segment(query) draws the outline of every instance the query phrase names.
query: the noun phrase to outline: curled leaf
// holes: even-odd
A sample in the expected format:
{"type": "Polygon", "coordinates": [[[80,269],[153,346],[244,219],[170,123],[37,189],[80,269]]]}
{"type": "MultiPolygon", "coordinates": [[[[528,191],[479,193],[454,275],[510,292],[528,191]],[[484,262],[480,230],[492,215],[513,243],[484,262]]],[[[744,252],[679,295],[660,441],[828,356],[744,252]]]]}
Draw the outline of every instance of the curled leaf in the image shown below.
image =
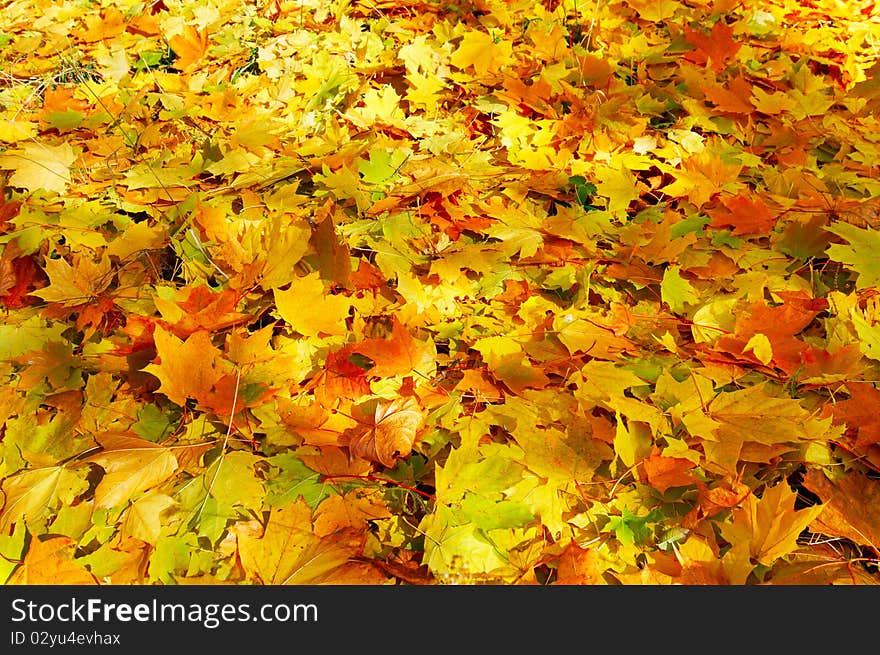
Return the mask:
{"type": "Polygon", "coordinates": [[[413,398],[396,399],[388,403],[380,403],[377,407],[372,421],[364,431],[351,439],[349,446],[353,455],[391,467],[397,458],[405,457],[410,453],[418,431],[424,419],[423,412],[413,398]]]}

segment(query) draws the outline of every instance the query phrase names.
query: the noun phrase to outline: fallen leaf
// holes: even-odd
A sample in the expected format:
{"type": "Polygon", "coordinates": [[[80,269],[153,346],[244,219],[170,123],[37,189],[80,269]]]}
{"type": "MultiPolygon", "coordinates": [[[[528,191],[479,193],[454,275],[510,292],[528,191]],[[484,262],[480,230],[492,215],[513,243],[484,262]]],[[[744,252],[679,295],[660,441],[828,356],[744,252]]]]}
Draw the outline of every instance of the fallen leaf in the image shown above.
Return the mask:
{"type": "Polygon", "coordinates": [[[6,584],[13,585],[97,585],[96,578],[74,561],[74,555],[77,545],[75,540],[61,535],[43,539],[33,538],[23,562],[14,572],[6,584]]]}
{"type": "Polygon", "coordinates": [[[411,397],[377,405],[371,424],[349,441],[349,447],[353,455],[378,463],[386,467],[393,467],[396,459],[408,457],[424,419],[423,413],[417,402],[411,397]]]}

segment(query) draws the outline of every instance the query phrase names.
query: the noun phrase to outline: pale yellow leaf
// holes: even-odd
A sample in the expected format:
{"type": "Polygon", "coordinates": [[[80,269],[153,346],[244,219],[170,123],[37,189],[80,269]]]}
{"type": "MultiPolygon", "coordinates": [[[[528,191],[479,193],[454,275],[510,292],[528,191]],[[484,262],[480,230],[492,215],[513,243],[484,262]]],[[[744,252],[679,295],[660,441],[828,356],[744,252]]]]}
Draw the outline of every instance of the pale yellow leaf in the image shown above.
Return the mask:
{"type": "Polygon", "coordinates": [[[10,170],[14,171],[7,182],[10,186],[21,187],[29,191],[42,190],[64,193],[71,181],[70,167],[78,157],[77,151],[68,143],[55,146],[29,142],[22,145],[19,149],[11,150],[0,156],[0,169],[10,170]]]}

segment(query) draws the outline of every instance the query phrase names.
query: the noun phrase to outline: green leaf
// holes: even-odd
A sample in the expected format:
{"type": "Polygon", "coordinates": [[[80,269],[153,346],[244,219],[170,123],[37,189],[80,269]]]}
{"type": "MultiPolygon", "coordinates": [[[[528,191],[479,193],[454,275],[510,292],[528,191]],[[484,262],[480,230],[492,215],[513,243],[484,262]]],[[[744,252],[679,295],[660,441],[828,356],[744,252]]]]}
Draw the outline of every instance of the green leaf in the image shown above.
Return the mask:
{"type": "Polygon", "coordinates": [[[272,467],[266,483],[267,490],[266,503],[272,507],[280,507],[292,503],[300,496],[314,510],[321,502],[333,493],[333,488],[323,482],[320,474],[307,467],[295,453],[283,453],[265,459],[272,467]]]}
{"type": "Polygon", "coordinates": [[[847,223],[839,223],[825,228],[825,229],[845,239],[849,245],[835,244],[830,245],[826,251],[830,258],[852,268],[857,273],[856,288],[860,290],[870,287],[880,286],[880,258],[878,254],[880,250],[880,231],[873,229],[863,229],[847,223]]]}
{"type": "Polygon", "coordinates": [[[390,151],[385,149],[371,150],[369,154],[369,160],[359,159],[357,164],[358,170],[364,182],[374,185],[390,183],[398,169],[407,160],[407,154],[401,150],[390,151]]]}
{"type": "Polygon", "coordinates": [[[3,481],[2,488],[5,500],[0,518],[0,535],[7,534],[12,524],[17,522],[22,518],[29,522],[43,520],[61,504],[70,504],[90,486],[84,479],[80,471],[72,471],[60,465],[27,470],[7,478],[3,481]]]}
{"type": "Polygon", "coordinates": [[[521,502],[510,500],[495,501],[479,494],[467,493],[460,505],[460,516],[463,520],[462,523],[469,522],[484,530],[504,529],[524,526],[535,519],[528,506],[521,502]]]}
{"type": "Polygon", "coordinates": [[[678,265],[671,265],[665,270],[661,284],[661,297],[663,301],[667,303],[672,311],[679,314],[685,311],[687,305],[694,305],[700,302],[700,298],[696,289],[684,278],[680,274],[681,267],[678,265]]]}
{"type": "Polygon", "coordinates": [[[241,505],[256,512],[261,510],[265,492],[262,481],[258,478],[254,466],[261,459],[250,453],[243,451],[232,451],[227,453],[215,460],[205,473],[205,483],[208,487],[209,492],[220,504],[241,505]]]}
{"type": "Polygon", "coordinates": [[[614,531],[618,539],[625,545],[645,545],[651,537],[652,530],[649,524],[657,522],[662,516],[658,511],[654,511],[645,516],[640,517],[632,513],[628,508],[624,507],[620,516],[611,516],[607,525],[607,529],[614,531]]]}
{"type": "Polygon", "coordinates": [[[69,110],[62,112],[52,112],[45,118],[51,127],[63,132],[75,129],[80,126],[84,119],[82,114],[73,110],[69,110]]]}
{"type": "Polygon", "coordinates": [[[160,442],[171,431],[172,427],[171,419],[168,413],[161,410],[154,404],[147,404],[138,410],[137,414],[138,420],[132,425],[132,429],[137,435],[146,440],[156,443],[160,442]]]}
{"type": "Polygon", "coordinates": [[[16,569],[24,554],[27,535],[27,530],[23,522],[18,522],[15,526],[13,533],[0,535],[0,584],[5,584],[12,572],[16,569]]]}
{"type": "Polygon", "coordinates": [[[853,325],[859,338],[859,346],[862,353],[867,357],[876,361],[880,361],[880,323],[876,324],[871,324],[863,315],[860,311],[853,309],[851,314],[853,325]]]}

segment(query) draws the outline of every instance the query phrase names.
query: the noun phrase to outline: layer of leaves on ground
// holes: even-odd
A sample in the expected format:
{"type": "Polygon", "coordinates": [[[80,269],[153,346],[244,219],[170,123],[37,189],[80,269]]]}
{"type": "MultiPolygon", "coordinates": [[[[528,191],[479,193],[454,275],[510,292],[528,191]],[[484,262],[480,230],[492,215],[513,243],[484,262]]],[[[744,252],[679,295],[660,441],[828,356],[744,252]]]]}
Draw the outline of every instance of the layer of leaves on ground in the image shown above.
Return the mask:
{"type": "Polygon", "coordinates": [[[880,142],[880,27],[873,2],[689,0],[385,2],[381,0],[12,1],[0,14],[0,245],[1,578],[8,583],[640,584],[874,584],[880,552],[880,181],[877,177],[880,142]]]}

